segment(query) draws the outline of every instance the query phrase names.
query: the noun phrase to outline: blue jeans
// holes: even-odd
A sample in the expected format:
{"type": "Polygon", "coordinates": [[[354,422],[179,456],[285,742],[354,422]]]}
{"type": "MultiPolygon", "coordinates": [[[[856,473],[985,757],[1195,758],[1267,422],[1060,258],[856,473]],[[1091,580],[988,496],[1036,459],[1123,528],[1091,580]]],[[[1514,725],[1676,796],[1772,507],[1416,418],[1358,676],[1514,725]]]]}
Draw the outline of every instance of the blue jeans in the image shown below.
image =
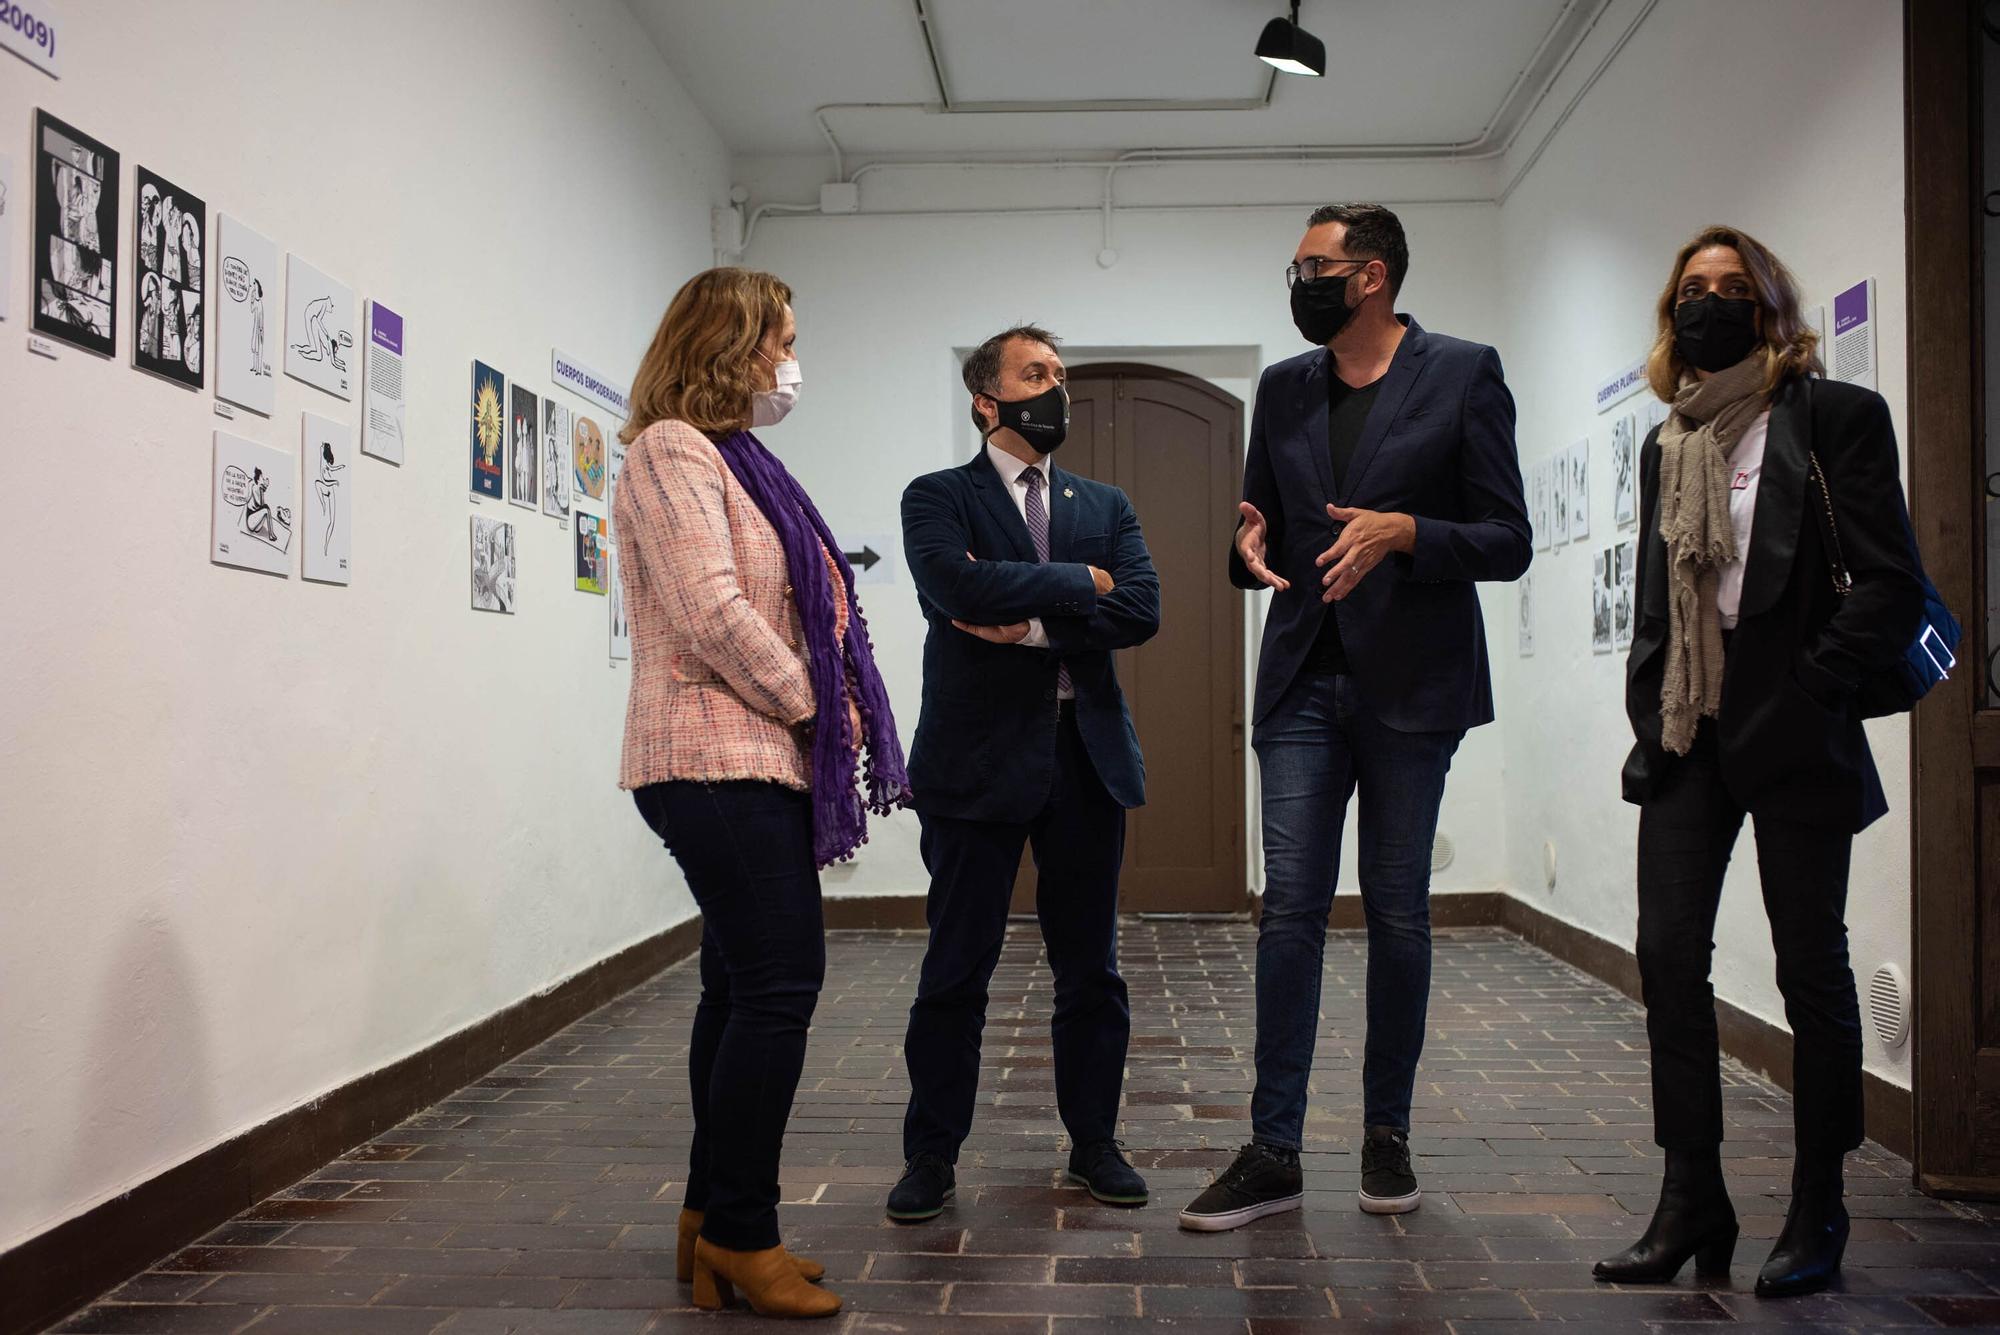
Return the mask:
{"type": "Polygon", "coordinates": [[[1350,797],[1359,791],[1359,880],[1368,937],[1363,1124],[1407,1131],[1414,1078],[1425,1032],[1431,969],[1429,890],[1432,849],[1446,777],[1463,732],[1405,733],[1390,729],[1370,715],[1350,677],[1306,671],[1294,682],[1276,708],[1256,729],[1253,746],[1260,762],[1266,885],[1257,947],[1255,1085],[1252,1101],[1252,1137],[1261,1144],[1300,1149],[1319,1016],[1325,935],[1338,873],[1345,815],[1350,797]]]}

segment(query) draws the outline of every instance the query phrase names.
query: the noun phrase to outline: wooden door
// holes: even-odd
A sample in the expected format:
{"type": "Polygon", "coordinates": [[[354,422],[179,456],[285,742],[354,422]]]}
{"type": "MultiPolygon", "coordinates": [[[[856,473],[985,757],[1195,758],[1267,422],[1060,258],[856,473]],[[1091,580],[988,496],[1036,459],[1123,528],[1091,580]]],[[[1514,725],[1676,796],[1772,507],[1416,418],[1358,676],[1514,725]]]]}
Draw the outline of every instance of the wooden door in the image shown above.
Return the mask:
{"type": "Polygon", "coordinates": [[[1914,1029],[1913,1100],[1917,1185],[1941,1195],[2000,1197],[2000,685],[1993,668],[2000,645],[2000,616],[1993,612],[2000,548],[2000,422],[1990,377],[2000,299],[2000,144],[1982,143],[1981,124],[2000,124],[2000,29],[1981,23],[1982,0],[1910,0],[1906,2],[1909,350],[1908,406],[1912,517],[1928,573],[1966,628],[1957,671],[1925,700],[1914,715],[1912,797],[1914,1029]]]}
{"type": "MultiPolygon", "coordinates": [[[[1162,630],[1149,644],[1118,653],[1116,667],[1146,761],[1147,805],[1130,814],[1120,907],[1127,912],[1243,912],[1248,902],[1243,823],[1244,795],[1243,599],[1223,574],[1222,558],[1233,533],[1242,466],[1242,402],[1201,380],[1159,368],[1128,364],[1071,367],[1072,428],[1056,461],[1067,470],[1123,488],[1133,503],[1161,582],[1162,630]]],[[[1012,906],[1014,913],[1034,913],[1032,858],[1025,855],[1012,906]]]]}

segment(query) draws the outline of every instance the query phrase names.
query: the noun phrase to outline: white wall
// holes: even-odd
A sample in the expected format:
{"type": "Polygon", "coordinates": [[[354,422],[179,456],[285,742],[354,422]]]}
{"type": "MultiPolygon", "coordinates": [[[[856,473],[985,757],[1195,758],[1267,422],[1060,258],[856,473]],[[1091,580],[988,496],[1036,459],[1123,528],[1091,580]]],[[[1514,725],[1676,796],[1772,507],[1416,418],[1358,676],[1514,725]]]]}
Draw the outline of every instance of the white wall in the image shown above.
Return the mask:
{"type": "MultiPolygon", "coordinates": [[[[1,262],[13,266],[14,318],[0,325],[0,434],[21,469],[13,519],[0,527],[7,628],[0,641],[0,1127],[0,1251],[236,1133],[540,990],[693,911],[668,860],[615,787],[627,672],[608,666],[605,600],[570,590],[566,537],[549,518],[487,502],[520,526],[520,615],[470,612],[465,403],[474,356],[545,389],[552,343],[617,376],[630,372],[673,288],[710,260],[709,209],[728,189],[724,149],[625,8],[611,0],[278,5],[201,0],[173,6],[69,4],[62,81],[0,56],[0,134],[25,191],[33,109],[42,106],[123,153],[122,258],[131,265],[131,172],[143,163],[226,212],[409,319],[410,448],[403,468],[356,457],[353,586],[333,589],[208,564],[211,399],[130,370],[129,266],[121,276],[118,358],[26,353],[27,216],[1,262]],[[329,109],[343,116],[337,139],[321,132],[329,109]]],[[[296,452],[304,409],[352,421],[356,409],[281,376],[275,417],[241,414],[230,430],[296,452]]]]}
{"type": "MultiPolygon", "coordinates": [[[[1116,218],[1116,264],[1099,267],[1100,223],[1094,214],[1012,217],[766,217],[743,262],[778,273],[794,287],[805,392],[790,419],[761,436],[796,471],[838,532],[897,532],[899,495],[910,478],[969,458],[974,444],[955,352],[1014,322],[1034,319],[1079,348],[1156,349],[1242,348],[1264,365],[1305,349],[1290,321],[1283,275],[1303,230],[1305,207],[1121,214],[1116,218]]],[[[1488,254],[1496,225],[1491,206],[1419,205],[1402,206],[1414,257],[1402,305],[1431,328],[1489,342],[1500,334],[1497,275],[1488,254]]],[[[1506,879],[1499,733],[1491,728],[1476,731],[1459,753],[1442,825],[1460,843],[1460,858],[1438,882],[1442,889],[1492,889],[1506,879]]],[[[905,738],[914,730],[921,685],[921,617],[899,558],[896,584],[861,590],[883,669],[905,738]]],[[[881,824],[854,863],[824,875],[829,894],[921,894],[927,883],[916,848],[916,821],[907,814],[881,824]]],[[[1344,198],[1357,185],[1321,168],[1300,198],[1344,198]]],[[[905,195],[904,207],[951,207],[965,183],[953,172],[927,198],[905,195]]],[[[1221,381],[1248,400],[1255,387],[1234,371],[1221,381]]],[[[1506,631],[1512,604],[1497,600],[1489,617],[1506,631]]]]}
{"type": "MultiPolygon", "coordinates": [[[[1512,836],[1510,881],[1527,901],[1628,947],[1634,943],[1636,810],[1618,801],[1617,773],[1631,738],[1622,707],[1622,656],[1592,656],[1588,628],[1591,551],[1613,540],[1608,462],[1612,419],[1645,403],[1638,397],[1600,418],[1593,410],[1594,385],[1650,347],[1653,308],[1679,245],[1710,221],[1740,225],[1774,248],[1798,277],[1811,303],[1872,275],[1880,298],[1880,385],[1900,431],[1906,422],[1903,103],[1901,7],[1876,0],[1803,0],[1747,5],[1728,0],[1678,0],[1655,9],[1501,210],[1493,262],[1503,275],[1510,327],[1503,349],[1521,412],[1520,446],[1524,465],[1588,433],[1596,466],[1591,539],[1535,558],[1536,654],[1523,661],[1512,653],[1512,601],[1504,624],[1506,824],[1512,836]],[[1543,841],[1556,844],[1561,875],[1552,892],[1543,878],[1543,841]]],[[[1867,725],[1892,812],[1857,840],[1848,912],[1855,966],[1862,983],[1885,960],[1909,966],[1908,723],[1895,718],[1867,725]]],[[[1724,889],[1714,978],[1718,994],[1757,1015],[1784,1024],[1748,829],[1724,889]]],[[[1910,1079],[1906,1055],[1885,1053],[1869,1033],[1868,1068],[1901,1085],[1910,1079]]]]}

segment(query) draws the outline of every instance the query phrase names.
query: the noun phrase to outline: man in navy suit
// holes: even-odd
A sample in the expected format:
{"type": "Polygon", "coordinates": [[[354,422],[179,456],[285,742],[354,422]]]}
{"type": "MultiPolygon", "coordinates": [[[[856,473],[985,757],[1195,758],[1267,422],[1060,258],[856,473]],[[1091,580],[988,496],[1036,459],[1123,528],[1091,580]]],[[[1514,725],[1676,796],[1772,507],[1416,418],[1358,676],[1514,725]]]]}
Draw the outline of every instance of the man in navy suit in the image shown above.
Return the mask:
{"type": "Polygon", "coordinates": [[[1068,1175],[1108,1204],[1144,1205],[1148,1189],[1114,1140],[1130,1024],[1125,983],[1117,972],[1115,916],[1127,810],[1144,802],[1144,764],[1113,668],[1112,652],[1150,640],[1159,625],[1159,585],[1132,506],[1121,490],[1053,468],[1049,455],[1063,443],[1070,414],[1055,336],[1026,325],[989,338],[966,361],[962,373],[985,445],[969,463],[914,480],[901,501],[906,557],[928,625],[921,713],[909,764],[930,884],[927,912],[930,936],[904,1046],[912,1091],[904,1126],[906,1170],[887,1200],[890,1218],[909,1223],[937,1216],[954,1190],[957,1151],[971,1129],[989,981],[1001,951],[1011,891],[1024,843],[1032,846],[1037,869],[1037,910],[1054,978],[1053,1057],[1057,1106],[1071,1141],[1068,1175]]]}
{"type": "Polygon", "coordinates": [[[1465,732],[1494,718],[1476,581],[1518,579],[1533,551],[1515,447],[1513,405],[1494,349],[1428,332],[1392,306],[1409,264],[1401,223],[1386,207],[1361,204],[1315,210],[1287,274],[1294,322],[1314,350],[1267,368],[1258,389],[1246,460],[1245,498],[1228,568],[1238,588],[1273,588],[1256,682],[1253,744],[1261,767],[1266,886],[1258,939],[1253,1139],[1224,1174],[1181,1213],[1183,1227],[1219,1231],[1301,1204],[1300,1151],[1318,1017],[1323,951],[1347,804],[1358,789],[1359,882],[1368,936],[1360,1207],[1372,1213],[1404,1213],[1422,1202],[1407,1148],[1413,1083],[1425,1030],[1431,963],[1428,899],[1431,851],[1449,764],[1465,732]]]}

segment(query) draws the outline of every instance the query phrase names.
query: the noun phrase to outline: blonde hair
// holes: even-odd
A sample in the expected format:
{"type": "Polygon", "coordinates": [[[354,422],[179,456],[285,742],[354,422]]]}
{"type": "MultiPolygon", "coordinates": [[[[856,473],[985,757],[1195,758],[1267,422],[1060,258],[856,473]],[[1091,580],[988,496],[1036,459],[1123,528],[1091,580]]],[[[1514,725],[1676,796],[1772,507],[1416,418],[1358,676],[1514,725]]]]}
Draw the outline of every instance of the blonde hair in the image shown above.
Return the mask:
{"type": "Polygon", "coordinates": [[[629,445],[654,421],[680,419],[713,437],[744,428],[749,420],[754,395],[760,386],[753,353],[767,330],[781,323],[793,294],[788,285],[769,273],[736,267],[717,267],[693,276],[675,294],[637,371],[631,394],[631,413],[618,435],[629,445]]]}
{"type": "Polygon", "coordinates": [[[1766,393],[1772,392],[1787,377],[1824,373],[1816,350],[1820,335],[1802,317],[1797,285],[1791,273],[1769,249],[1739,228],[1714,225],[1704,228],[1679,251],[1658,303],[1656,339],[1647,361],[1647,379],[1652,390],[1662,401],[1671,401],[1692,373],[1680,356],[1676,340],[1674,315],[1681,278],[1689,260],[1700,251],[1715,246],[1733,248],[1741,259],[1762,312],[1766,393]]]}

